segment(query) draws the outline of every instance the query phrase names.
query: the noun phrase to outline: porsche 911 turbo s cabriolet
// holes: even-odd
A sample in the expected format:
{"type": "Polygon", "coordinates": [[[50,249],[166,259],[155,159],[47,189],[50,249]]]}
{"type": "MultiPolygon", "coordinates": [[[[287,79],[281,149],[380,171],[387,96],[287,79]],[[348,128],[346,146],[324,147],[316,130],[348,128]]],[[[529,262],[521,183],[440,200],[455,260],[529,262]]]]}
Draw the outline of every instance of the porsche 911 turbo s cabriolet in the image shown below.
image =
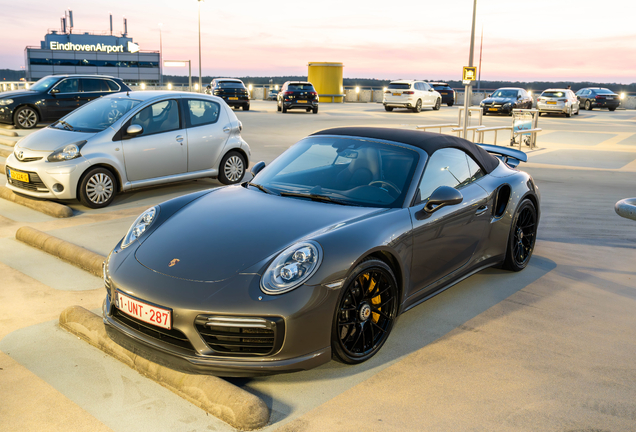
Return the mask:
{"type": "Polygon", "coordinates": [[[530,175],[515,168],[527,159],[525,153],[509,148],[475,144],[457,137],[410,130],[360,127],[322,130],[298,142],[266,167],[262,161],[253,167],[254,179],[242,184],[193,193],[164,202],[143,212],[104,262],[104,276],[107,294],[103,307],[103,319],[111,339],[149,359],[182,371],[230,376],[249,376],[305,370],[335,359],[348,364],[361,363],[375,355],[385,343],[400,314],[479,271],[495,265],[518,272],[528,265],[535,243],[540,213],[540,194],[530,175]]]}

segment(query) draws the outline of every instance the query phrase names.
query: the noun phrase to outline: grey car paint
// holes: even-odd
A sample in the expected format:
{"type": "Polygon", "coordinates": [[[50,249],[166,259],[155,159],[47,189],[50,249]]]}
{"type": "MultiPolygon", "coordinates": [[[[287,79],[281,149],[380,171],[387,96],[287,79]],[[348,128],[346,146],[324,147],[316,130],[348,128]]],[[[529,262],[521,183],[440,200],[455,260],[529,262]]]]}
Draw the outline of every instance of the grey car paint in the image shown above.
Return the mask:
{"type": "Polygon", "coordinates": [[[343,206],[272,196],[240,185],[181,197],[159,205],[159,214],[144,236],[125,249],[118,245],[108,257],[105,269],[107,293],[103,309],[107,330],[113,339],[143,356],[181,370],[230,376],[247,376],[304,370],[331,360],[331,326],[342,289],[326,286],[342,279],[345,287],[354,267],[368,257],[383,259],[392,268],[398,283],[401,313],[482,269],[503,262],[514,213],[520,202],[529,197],[535,204],[540,219],[540,195],[530,176],[501,162],[494,171],[478,180],[471,189],[462,188],[466,205],[448,206],[433,217],[418,220],[417,214],[422,205],[411,206],[427,159],[425,151],[415,149],[421,156],[402,208],[379,209],[343,206]],[[193,324],[197,316],[202,313],[225,316],[282,318],[284,322],[284,342],[276,352],[260,357],[236,357],[216,354],[203,340],[193,324]],[[323,250],[323,261],[317,272],[300,287],[282,295],[267,295],[260,290],[260,277],[281,250],[303,238],[319,242],[323,250]],[[123,325],[113,318],[115,291],[174,310],[174,328],[179,328],[192,343],[195,352],[184,350],[123,325]],[[428,267],[429,272],[422,272],[422,263],[432,255],[419,243],[424,240],[442,248],[439,259],[444,265],[428,267]],[[510,185],[511,193],[504,212],[496,218],[493,213],[497,192],[504,185],[510,185]],[[460,239],[472,222],[483,228],[481,233],[470,233],[467,239],[460,239]],[[180,263],[170,269],[169,261],[180,258],[180,263]]]}

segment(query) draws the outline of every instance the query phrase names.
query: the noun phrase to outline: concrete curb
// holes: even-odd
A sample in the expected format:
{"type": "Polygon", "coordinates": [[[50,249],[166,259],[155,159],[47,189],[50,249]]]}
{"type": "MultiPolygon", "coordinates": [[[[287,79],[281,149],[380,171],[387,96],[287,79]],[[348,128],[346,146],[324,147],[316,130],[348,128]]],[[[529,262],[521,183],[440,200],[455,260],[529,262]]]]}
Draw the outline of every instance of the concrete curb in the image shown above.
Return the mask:
{"type": "MultiPolygon", "coordinates": [[[[0,198],[16,203],[57,218],[66,218],[74,216],[71,208],[67,206],[50,201],[31,198],[16,194],[11,190],[4,186],[0,186],[0,198]]],[[[3,168],[3,173],[4,171],[4,165],[3,168]]]]}
{"type": "Polygon", "coordinates": [[[18,137],[18,133],[16,131],[12,130],[8,130],[0,128],[0,135],[2,135],[12,137],[18,137]]]}
{"type": "Polygon", "coordinates": [[[7,138],[0,137],[0,144],[5,145],[10,147],[14,147],[17,141],[18,140],[14,140],[7,138]]]}
{"type": "Polygon", "coordinates": [[[102,277],[102,264],[106,257],[95,253],[81,247],[55,237],[28,226],[22,226],[16,233],[15,238],[31,246],[35,247],[87,271],[99,277],[102,277]]]}
{"type": "Polygon", "coordinates": [[[61,327],[115,358],[145,376],[153,380],[212,415],[241,430],[253,430],[266,426],[269,420],[269,409],[262,399],[218,377],[207,375],[192,375],[176,371],[149,361],[131,352],[112,341],[106,334],[102,318],[80,306],[71,306],[63,311],[58,320],[61,327]]]}
{"type": "Polygon", "coordinates": [[[0,149],[0,156],[5,158],[11,155],[12,151],[3,149],[0,149]]]}

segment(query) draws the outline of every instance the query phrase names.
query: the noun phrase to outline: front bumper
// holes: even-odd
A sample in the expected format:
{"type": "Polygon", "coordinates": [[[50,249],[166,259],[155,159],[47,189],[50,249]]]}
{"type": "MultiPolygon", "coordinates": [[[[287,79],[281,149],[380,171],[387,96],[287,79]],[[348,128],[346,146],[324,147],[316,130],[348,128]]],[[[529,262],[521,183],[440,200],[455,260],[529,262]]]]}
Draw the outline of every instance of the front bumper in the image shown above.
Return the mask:
{"type": "Polygon", "coordinates": [[[8,106],[1,106],[0,109],[0,123],[9,124],[13,124],[13,118],[14,108],[10,105],[8,106]]]}
{"type": "Polygon", "coordinates": [[[494,106],[484,105],[483,107],[482,105],[483,112],[484,114],[495,113],[511,114],[513,109],[515,108],[514,106],[510,105],[494,106]]]}
{"type": "Polygon", "coordinates": [[[82,157],[66,162],[52,163],[46,162],[46,158],[50,152],[25,152],[25,157],[42,157],[38,161],[21,162],[12,153],[7,159],[5,165],[5,174],[7,178],[6,187],[16,192],[37,198],[56,199],[75,199],[77,186],[82,173],[90,165],[88,161],[82,157]],[[29,174],[29,182],[25,183],[9,178],[9,169],[29,174]],[[58,191],[54,190],[54,185],[61,185],[64,190],[58,191]]]}

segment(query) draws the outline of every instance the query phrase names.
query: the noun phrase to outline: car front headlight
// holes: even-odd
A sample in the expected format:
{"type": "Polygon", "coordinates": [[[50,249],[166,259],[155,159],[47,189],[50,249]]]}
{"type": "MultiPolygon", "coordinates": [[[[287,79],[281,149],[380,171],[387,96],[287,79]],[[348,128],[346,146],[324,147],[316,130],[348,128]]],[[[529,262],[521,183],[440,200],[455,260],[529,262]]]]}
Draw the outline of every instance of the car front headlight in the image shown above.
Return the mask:
{"type": "Polygon", "coordinates": [[[152,207],[141,214],[134,222],[131,226],[121,243],[121,248],[124,249],[140,237],[153,222],[158,214],[158,207],[152,207]]]}
{"type": "Polygon", "coordinates": [[[304,241],[295,244],[282,252],[278,256],[270,265],[261,278],[261,289],[264,293],[272,295],[282,294],[290,291],[298,287],[313,275],[319,267],[322,260],[322,250],[319,244],[313,241],[304,241]]]}
{"type": "Polygon", "coordinates": [[[49,155],[47,159],[50,162],[57,162],[71,160],[80,156],[81,156],[80,150],[88,141],[84,140],[82,141],[66,145],[59,148],[49,155]]]}
{"type": "Polygon", "coordinates": [[[14,102],[13,99],[5,98],[7,99],[0,99],[0,106],[6,106],[12,104],[14,102]]]}

